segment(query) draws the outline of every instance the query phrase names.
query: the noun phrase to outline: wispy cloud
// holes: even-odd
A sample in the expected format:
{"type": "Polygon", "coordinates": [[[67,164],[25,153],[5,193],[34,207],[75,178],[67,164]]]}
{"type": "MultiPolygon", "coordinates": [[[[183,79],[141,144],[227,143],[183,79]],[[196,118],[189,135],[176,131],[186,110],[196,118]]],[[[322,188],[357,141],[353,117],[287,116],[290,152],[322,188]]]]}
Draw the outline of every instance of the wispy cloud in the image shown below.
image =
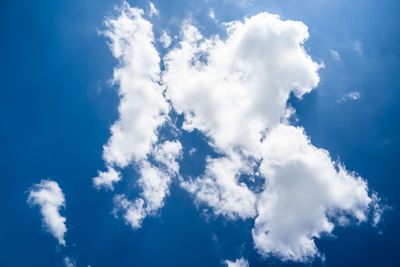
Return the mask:
{"type": "Polygon", "coordinates": [[[358,100],[361,96],[362,95],[358,92],[356,91],[352,91],[345,94],[345,95],[338,99],[339,104],[340,103],[350,101],[354,101],[358,100]]]}
{"type": "Polygon", "coordinates": [[[149,15],[151,17],[155,15],[156,16],[160,15],[159,14],[159,11],[158,10],[152,2],[149,2],[149,6],[150,10],[149,15]]]}
{"type": "Polygon", "coordinates": [[[329,50],[329,51],[331,55],[335,60],[340,61],[341,59],[341,55],[336,51],[332,49],[329,50]]]}

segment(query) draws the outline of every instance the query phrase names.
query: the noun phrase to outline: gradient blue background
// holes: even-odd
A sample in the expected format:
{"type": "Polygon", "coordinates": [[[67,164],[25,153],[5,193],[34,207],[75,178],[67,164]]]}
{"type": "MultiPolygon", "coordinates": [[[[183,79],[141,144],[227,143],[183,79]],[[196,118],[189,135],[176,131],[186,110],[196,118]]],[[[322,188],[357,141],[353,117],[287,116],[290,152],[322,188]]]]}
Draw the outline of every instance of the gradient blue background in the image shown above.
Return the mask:
{"type": "MultiPolygon", "coordinates": [[[[229,221],[222,218],[210,219],[197,210],[190,196],[174,184],[159,217],[145,219],[142,229],[135,231],[111,215],[113,194],[93,189],[91,180],[104,165],[102,158],[102,146],[110,136],[109,127],[117,117],[118,98],[114,89],[109,83],[116,62],[98,31],[103,29],[104,17],[117,14],[113,8],[119,1],[104,0],[58,1],[53,0],[23,1],[1,0],[0,6],[0,175],[2,184],[0,190],[0,266],[63,266],[62,258],[66,255],[76,260],[78,266],[218,266],[226,259],[247,258],[251,266],[275,266],[286,265],[275,259],[263,259],[253,251],[251,237],[252,221],[229,221]],[[42,179],[52,179],[57,181],[65,194],[67,206],[61,213],[67,217],[66,249],[58,246],[56,240],[42,228],[39,210],[26,204],[27,190],[42,179]]],[[[285,0],[253,1],[251,5],[234,4],[235,1],[159,1],[153,1],[161,15],[152,19],[156,36],[162,27],[177,33],[182,18],[192,17],[205,35],[221,32],[222,28],[208,17],[209,9],[213,8],[217,19],[224,22],[263,11],[280,14],[283,19],[301,20],[309,27],[310,37],[305,46],[309,54],[318,62],[323,62],[327,68],[320,70],[321,83],[319,87],[301,100],[291,99],[291,104],[297,109],[298,125],[304,126],[314,145],[329,150],[334,159],[340,159],[350,169],[358,172],[392,209],[384,213],[382,223],[376,228],[366,224],[334,230],[335,237],[324,237],[316,242],[326,258],[325,264],[319,258],[312,262],[313,266],[400,266],[400,205],[399,182],[400,146],[400,2],[396,0],[334,0],[285,0]],[[360,91],[360,100],[341,103],[336,101],[349,91],[360,91]],[[329,48],[340,52],[342,60],[338,61],[331,56],[329,48]],[[362,54],[354,49],[356,41],[362,43],[362,54]]],[[[204,167],[204,157],[212,153],[202,135],[197,132],[180,136],[186,151],[180,167],[183,174],[199,174],[204,167]],[[198,151],[189,157],[188,148],[197,147],[198,151]]],[[[136,175],[134,170],[127,170],[125,179],[116,189],[129,192],[136,175]]],[[[149,9],[146,1],[135,1],[133,5],[149,9]]]]}

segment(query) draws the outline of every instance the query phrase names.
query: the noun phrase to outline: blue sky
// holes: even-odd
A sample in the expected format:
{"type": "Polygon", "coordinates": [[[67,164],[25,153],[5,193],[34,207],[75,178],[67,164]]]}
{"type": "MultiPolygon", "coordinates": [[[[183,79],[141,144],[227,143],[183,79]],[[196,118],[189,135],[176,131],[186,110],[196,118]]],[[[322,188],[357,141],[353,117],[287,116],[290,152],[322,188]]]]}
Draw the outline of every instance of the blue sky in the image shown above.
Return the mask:
{"type": "MultiPolygon", "coordinates": [[[[1,102],[0,139],[2,149],[0,163],[2,172],[0,233],[1,239],[0,266],[65,266],[65,256],[82,266],[226,266],[225,261],[245,260],[251,266],[356,266],[398,266],[400,209],[398,170],[400,139],[399,71],[400,63],[398,1],[362,1],[291,0],[269,1],[152,1],[160,14],[150,16],[149,1],[129,2],[132,8],[144,9],[142,18],[152,25],[154,45],[160,56],[163,81],[161,85],[172,108],[168,116],[170,121],[155,133],[154,149],[142,158],[127,156],[129,164],[125,165],[116,156],[104,157],[103,148],[112,138],[110,128],[121,115],[118,109],[120,84],[112,83],[113,71],[137,61],[137,57],[116,58],[110,50],[114,41],[103,33],[111,30],[103,22],[120,18],[122,2],[85,0],[77,2],[37,1],[4,1],[0,4],[1,102]],[[206,39],[219,34],[223,43],[229,36],[222,23],[257,16],[261,11],[280,15],[279,27],[289,27],[285,20],[301,21],[308,26],[309,39],[304,43],[304,52],[313,60],[292,61],[310,74],[318,73],[319,81],[312,91],[304,93],[300,100],[291,90],[286,104],[297,112],[283,124],[289,127],[303,127],[313,146],[329,151],[332,162],[339,161],[344,164],[350,178],[355,179],[359,174],[367,185],[369,198],[376,191],[381,209],[385,210],[379,223],[373,227],[372,201],[350,194],[341,205],[329,203],[329,208],[347,211],[350,222],[341,227],[339,214],[328,214],[335,227],[331,231],[315,230],[321,233],[320,238],[312,236],[319,254],[302,260],[300,252],[289,257],[281,247],[302,248],[298,243],[288,243],[277,233],[269,246],[256,245],[252,230],[267,204],[261,201],[262,174],[239,177],[251,191],[234,205],[233,211],[204,199],[187,189],[181,181],[199,181],[190,185],[199,193],[208,158],[216,160],[237,155],[229,149],[235,144],[242,153],[256,157],[254,151],[239,142],[242,138],[233,137],[229,144],[219,140],[219,132],[207,124],[215,118],[201,114],[209,99],[193,101],[199,120],[206,118],[205,122],[194,122],[195,128],[192,132],[182,129],[186,118],[176,110],[191,111],[190,97],[179,99],[180,93],[197,80],[200,85],[207,82],[185,70],[175,77],[172,70],[185,58],[163,65],[167,55],[185,39],[181,25],[193,25],[206,39]],[[168,172],[169,190],[159,207],[153,210],[148,209],[150,200],[141,195],[144,190],[138,181],[147,164],[168,173],[162,161],[157,162],[156,147],[166,140],[181,143],[178,173],[168,172]],[[43,219],[37,199],[26,201],[44,179],[55,181],[63,193],[65,206],[60,209],[61,216],[66,218],[65,247],[51,234],[43,219]],[[145,201],[146,215],[138,228],[123,216],[130,210],[115,199],[116,195],[124,195],[130,203],[141,198],[145,201]],[[108,165],[120,173],[121,181],[112,184],[115,190],[94,186],[93,178],[106,171],[108,165]],[[158,40],[164,30],[172,37],[172,45],[165,49],[158,40]],[[257,198],[256,210],[237,208],[252,197],[257,198]],[[363,203],[367,218],[358,223],[355,214],[363,203]],[[359,201],[350,208],[343,208],[355,198],[359,201]],[[183,87],[178,81],[189,75],[183,87]],[[309,62],[324,65],[318,69],[309,62]],[[117,206],[117,216],[111,214],[117,206]],[[216,18],[209,17],[211,9],[216,18]]],[[[272,124],[267,129],[265,150],[284,147],[286,141],[271,137],[287,132],[272,124]]],[[[257,112],[244,114],[236,110],[212,109],[228,118],[234,112],[246,119],[257,112]]],[[[268,62],[283,62],[264,52],[272,49],[261,47],[259,58],[268,62]]],[[[122,147],[138,153],[135,133],[131,132],[134,144],[123,142],[122,147]]],[[[211,81],[220,81],[214,70],[222,65],[209,65],[208,74],[211,81]]],[[[284,167],[284,158],[272,158],[267,153],[257,163],[275,160],[284,167]]],[[[270,217],[268,210],[265,216],[268,222],[287,223],[278,221],[287,214],[270,217]]],[[[301,197],[307,188],[294,186],[289,178],[290,185],[301,197]]],[[[272,102],[259,107],[266,113],[276,104],[272,102]]],[[[316,81],[313,77],[305,81],[299,78],[304,88],[316,81]]],[[[197,63],[207,70],[208,61],[200,57],[197,63]]],[[[256,33],[250,47],[263,35],[256,33]]],[[[277,80],[277,85],[289,77],[284,75],[277,80]]],[[[128,69],[128,77],[140,77],[128,69]]],[[[295,218],[291,227],[304,218],[295,218]]],[[[281,183],[270,183],[280,190],[281,183]]],[[[301,154],[297,161],[306,163],[301,154]]],[[[216,53],[214,60],[224,60],[216,53]]],[[[267,229],[271,233],[277,232],[276,228],[267,229]]],[[[128,41],[134,48],[140,45],[128,41]]],[[[345,183],[341,191],[350,187],[345,183]]],[[[222,132],[223,138],[231,132],[222,132]]],[[[308,209],[299,215],[308,215],[308,209]]]]}

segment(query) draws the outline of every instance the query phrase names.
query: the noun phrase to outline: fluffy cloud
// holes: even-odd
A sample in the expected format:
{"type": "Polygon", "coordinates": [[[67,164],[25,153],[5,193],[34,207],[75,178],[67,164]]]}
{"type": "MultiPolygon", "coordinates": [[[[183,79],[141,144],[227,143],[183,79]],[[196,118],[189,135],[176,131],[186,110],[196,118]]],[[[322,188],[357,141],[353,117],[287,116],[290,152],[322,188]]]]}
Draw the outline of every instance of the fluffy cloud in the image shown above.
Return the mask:
{"type": "Polygon", "coordinates": [[[103,33],[110,39],[110,47],[114,55],[119,61],[119,65],[114,71],[114,83],[119,85],[120,104],[118,108],[119,112],[119,119],[112,125],[111,130],[112,135],[104,149],[103,156],[107,164],[125,167],[133,161],[143,160],[157,140],[157,128],[164,123],[168,113],[169,107],[163,96],[163,90],[159,84],[160,76],[160,58],[153,44],[154,40],[151,23],[142,18],[143,13],[142,9],[132,8],[125,3],[118,18],[107,20],[106,25],[108,30],[103,33]]]}
{"type": "Polygon", "coordinates": [[[247,260],[243,258],[239,258],[241,259],[238,259],[234,262],[229,260],[225,260],[224,263],[229,267],[249,267],[249,264],[247,260]]]}
{"type": "Polygon", "coordinates": [[[334,222],[346,216],[352,217],[359,221],[365,221],[368,208],[371,202],[368,192],[366,182],[356,175],[345,170],[343,166],[337,164],[331,160],[327,151],[314,147],[301,128],[285,125],[279,125],[269,133],[262,145],[263,160],[260,167],[260,172],[266,179],[266,188],[259,196],[257,205],[258,213],[253,231],[255,246],[262,255],[273,254],[289,260],[306,261],[318,254],[313,238],[319,238],[322,233],[331,233],[334,227],[334,222]]]}
{"type": "Polygon", "coordinates": [[[200,130],[212,138],[215,149],[225,151],[239,148],[246,153],[255,153],[265,130],[277,124],[288,114],[287,101],[292,92],[299,98],[309,92],[318,84],[319,78],[316,72],[320,66],[307,55],[302,45],[308,37],[307,27],[301,22],[279,20],[278,16],[266,13],[262,13],[242,21],[237,21],[226,24],[228,36],[225,41],[216,36],[205,39],[193,25],[185,25],[183,29],[183,39],[180,43],[180,47],[172,50],[165,58],[166,70],[162,78],[167,88],[166,95],[172,102],[175,109],[185,115],[184,129],[191,130],[195,128],[200,130]]]}
{"type": "Polygon", "coordinates": [[[169,186],[171,182],[171,177],[177,176],[179,172],[179,166],[176,161],[181,152],[181,144],[178,142],[173,142],[167,141],[155,147],[152,155],[157,162],[161,164],[160,168],[154,166],[145,160],[139,163],[140,180],[138,180],[138,184],[142,190],[141,196],[133,201],[131,201],[124,195],[118,195],[114,198],[115,208],[114,212],[117,214],[119,211],[123,211],[125,221],[130,224],[134,228],[140,228],[144,218],[149,215],[154,216],[160,208],[164,206],[164,199],[169,193],[169,186]]]}
{"type": "MultiPolygon", "coordinates": [[[[152,152],[157,141],[157,129],[165,122],[169,110],[169,106],[163,96],[163,90],[159,83],[160,77],[160,58],[154,46],[154,37],[151,23],[142,17],[143,13],[142,9],[132,8],[125,2],[120,15],[114,19],[109,19],[106,23],[107,29],[104,33],[110,40],[110,47],[115,57],[119,59],[119,65],[114,71],[114,82],[119,85],[120,104],[119,109],[119,118],[111,127],[111,136],[108,142],[104,147],[103,157],[108,167],[108,172],[99,172],[98,176],[92,180],[97,188],[102,187],[113,189],[113,183],[120,181],[120,174],[112,166],[123,168],[135,161],[139,167],[141,176],[137,184],[142,188],[142,196],[131,203],[125,196],[120,195],[115,197],[116,210],[124,210],[124,217],[134,228],[138,228],[146,215],[153,214],[158,208],[162,207],[164,198],[168,193],[168,187],[171,177],[148,162],[148,157],[152,152]]],[[[156,158],[166,164],[172,163],[171,153],[175,151],[178,145],[177,143],[167,143],[160,147],[156,146],[154,154],[156,158]]],[[[175,164],[170,166],[175,172],[178,168],[175,164]]],[[[152,9],[154,14],[154,5],[150,2],[152,9]]]]}
{"type": "Polygon", "coordinates": [[[195,201],[211,206],[215,214],[237,219],[256,218],[252,233],[255,247],[262,256],[275,255],[285,260],[306,261],[319,254],[313,239],[324,233],[331,233],[336,222],[342,225],[354,218],[358,221],[365,221],[371,201],[366,183],[354,173],[349,172],[341,165],[332,161],[327,151],[312,146],[303,129],[289,126],[287,119],[294,111],[286,104],[291,94],[299,98],[317,86],[319,79],[317,72],[320,66],[309,57],[303,47],[303,43],[308,37],[307,27],[301,22],[281,20],[278,16],[264,12],[244,20],[226,23],[227,37],[222,41],[218,35],[206,38],[192,25],[184,24],[181,44],[165,56],[166,69],[162,78],[167,88],[166,94],[175,109],[185,116],[183,128],[187,130],[198,129],[210,138],[212,147],[224,156],[220,158],[208,159],[205,173],[197,178],[182,182],[182,186],[194,195],[195,201]],[[264,184],[257,190],[251,190],[240,179],[244,174],[264,184]]]}
{"type": "Polygon", "coordinates": [[[196,196],[194,197],[198,203],[205,203],[212,207],[216,215],[223,215],[232,219],[241,218],[243,219],[255,217],[256,213],[256,195],[243,183],[238,183],[238,166],[242,166],[237,155],[233,154],[234,159],[225,157],[224,158],[210,159],[207,160],[207,166],[204,175],[193,180],[182,182],[181,186],[196,196]]]}
{"type": "MultiPolygon", "coordinates": [[[[352,221],[365,222],[371,205],[377,212],[375,217],[378,222],[380,213],[368,191],[366,182],[354,173],[348,171],[339,163],[332,161],[327,151],[313,146],[302,128],[290,126],[288,120],[294,111],[287,103],[291,95],[300,98],[315,88],[319,82],[318,70],[321,66],[312,60],[302,46],[308,37],[308,29],[302,22],[282,20],[276,15],[261,13],[243,20],[226,23],[226,38],[217,36],[204,37],[194,25],[183,23],[181,41],[164,58],[165,70],[160,73],[160,57],[153,44],[154,40],[151,23],[142,17],[143,11],[124,4],[120,17],[108,20],[105,35],[111,40],[110,45],[114,55],[120,62],[114,73],[114,80],[119,86],[120,99],[119,118],[110,129],[112,134],[104,149],[104,158],[109,171],[100,173],[94,180],[95,186],[110,188],[121,178],[114,167],[124,168],[134,162],[140,176],[137,183],[141,190],[140,195],[132,200],[126,195],[114,196],[115,214],[120,214],[134,228],[140,228],[145,216],[154,216],[164,204],[172,179],[178,177],[182,187],[192,194],[196,203],[211,206],[214,214],[224,216],[233,220],[254,218],[255,222],[252,232],[255,247],[262,256],[275,255],[285,260],[306,261],[319,254],[313,240],[325,233],[331,233],[336,224],[343,225],[352,221]],[[158,142],[159,128],[168,120],[169,102],[176,112],[184,115],[183,129],[187,131],[200,130],[210,141],[210,145],[221,157],[207,159],[205,172],[198,177],[180,177],[178,159],[181,155],[182,145],[177,141],[158,142]],[[257,185],[250,187],[246,179],[257,185]]],[[[229,266],[246,266],[247,261],[239,259],[235,262],[226,261],[229,266]]]]}
{"type": "Polygon", "coordinates": [[[65,207],[65,200],[64,195],[61,189],[58,184],[54,181],[47,180],[43,180],[38,184],[37,184],[31,189],[27,200],[30,205],[36,205],[40,207],[40,211],[43,217],[43,223],[47,230],[58,240],[59,244],[65,246],[64,234],[66,233],[67,229],[66,224],[65,226],[66,218],[61,216],[59,212],[62,207],[65,207]]]}
{"type": "Polygon", "coordinates": [[[222,158],[209,159],[205,174],[199,179],[183,183],[184,188],[195,194],[197,201],[212,205],[215,213],[226,215],[232,218],[245,218],[254,217],[256,213],[256,195],[243,183],[238,183],[241,174],[253,175],[254,161],[261,160],[261,142],[267,130],[273,128],[293,112],[287,108],[287,101],[291,93],[301,97],[312,90],[319,82],[317,71],[320,66],[307,55],[302,45],[308,37],[307,27],[302,22],[282,21],[278,16],[265,13],[261,13],[243,21],[235,21],[226,24],[228,37],[224,41],[217,36],[206,38],[193,26],[186,23],[183,27],[183,39],[177,47],[164,57],[166,68],[162,78],[167,88],[166,95],[171,101],[175,109],[185,115],[183,128],[187,130],[198,129],[211,138],[213,148],[226,156],[222,158]]]}
{"type": "Polygon", "coordinates": [[[114,186],[113,184],[121,180],[121,176],[120,173],[113,168],[109,166],[107,172],[103,172],[99,171],[97,177],[93,178],[93,182],[96,188],[99,189],[102,187],[113,190],[114,186]]]}

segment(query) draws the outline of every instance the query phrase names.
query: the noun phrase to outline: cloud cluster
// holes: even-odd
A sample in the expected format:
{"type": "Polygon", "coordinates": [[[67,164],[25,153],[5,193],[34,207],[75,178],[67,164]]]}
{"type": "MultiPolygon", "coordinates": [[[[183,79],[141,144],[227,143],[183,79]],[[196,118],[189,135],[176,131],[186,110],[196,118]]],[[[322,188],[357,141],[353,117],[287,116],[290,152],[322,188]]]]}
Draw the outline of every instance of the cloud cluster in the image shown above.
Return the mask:
{"type": "Polygon", "coordinates": [[[59,244],[65,246],[66,242],[65,241],[64,236],[67,231],[67,228],[65,224],[66,218],[60,215],[59,211],[63,207],[65,207],[65,198],[63,193],[57,182],[48,180],[43,180],[38,184],[34,185],[34,187],[30,190],[29,195],[27,200],[30,205],[36,205],[40,207],[40,211],[43,217],[43,223],[46,229],[58,240],[59,244]]]}
{"type": "MultiPolygon", "coordinates": [[[[140,196],[133,200],[124,195],[115,195],[115,214],[122,212],[125,219],[133,228],[141,227],[143,219],[149,215],[155,215],[163,205],[173,178],[178,177],[181,186],[192,194],[196,204],[210,206],[215,214],[232,219],[255,219],[252,234],[256,250],[263,256],[275,255],[285,260],[306,261],[319,254],[313,239],[332,231],[337,224],[344,225],[353,221],[366,221],[368,212],[374,201],[364,180],[355,173],[347,171],[343,165],[332,160],[327,151],[313,146],[302,128],[291,126],[288,120],[295,111],[287,103],[291,96],[301,98],[319,84],[318,70],[322,66],[312,60],[303,46],[308,37],[308,28],[301,22],[280,19],[277,15],[261,13],[243,20],[225,23],[226,37],[214,36],[204,37],[197,28],[187,22],[183,23],[180,42],[163,57],[165,70],[161,73],[160,64],[161,59],[154,45],[155,40],[151,23],[142,17],[143,11],[125,3],[118,18],[106,20],[108,29],[104,34],[110,39],[110,47],[119,64],[114,73],[114,82],[119,85],[119,119],[111,126],[111,137],[105,146],[103,155],[108,171],[100,173],[94,180],[95,187],[113,188],[113,184],[121,179],[115,168],[124,168],[132,164],[137,167],[140,177],[136,183],[141,189],[140,196]],[[209,144],[221,157],[207,159],[205,172],[198,177],[180,177],[178,159],[181,155],[182,146],[177,135],[176,140],[160,142],[160,127],[168,121],[171,108],[184,117],[182,130],[188,131],[199,130],[210,140],[209,144]],[[246,183],[247,178],[259,185],[255,188],[246,183]]],[[[247,262],[241,259],[234,262],[226,262],[230,266],[246,266],[247,262]]],[[[167,47],[166,40],[165,36],[160,41],[167,47]]]]}

